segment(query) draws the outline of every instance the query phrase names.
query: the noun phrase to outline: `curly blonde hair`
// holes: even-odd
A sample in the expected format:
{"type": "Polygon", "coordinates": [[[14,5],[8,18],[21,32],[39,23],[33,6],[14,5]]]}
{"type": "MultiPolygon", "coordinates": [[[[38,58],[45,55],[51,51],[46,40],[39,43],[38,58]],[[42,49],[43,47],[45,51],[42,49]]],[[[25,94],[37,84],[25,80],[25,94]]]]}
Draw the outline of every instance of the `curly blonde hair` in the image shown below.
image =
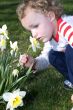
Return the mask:
{"type": "Polygon", "coordinates": [[[54,12],[57,19],[61,17],[63,13],[63,6],[61,5],[59,0],[24,0],[23,2],[19,4],[16,10],[17,16],[18,14],[19,19],[22,19],[25,15],[25,9],[26,11],[27,7],[30,7],[34,9],[39,10],[44,13],[46,12],[53,11],[54,12]]]}

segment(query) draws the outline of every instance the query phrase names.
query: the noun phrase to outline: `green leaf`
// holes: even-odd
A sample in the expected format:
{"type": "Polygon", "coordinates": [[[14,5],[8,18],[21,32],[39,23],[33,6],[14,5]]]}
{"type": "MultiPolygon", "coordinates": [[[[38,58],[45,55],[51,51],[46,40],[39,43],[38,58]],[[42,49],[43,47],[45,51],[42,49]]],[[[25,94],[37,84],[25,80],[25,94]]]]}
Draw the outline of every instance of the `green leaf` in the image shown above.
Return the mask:
{"type": "Polygon", "coordinates": [[[33,66],[33,63],[29,68],[27,72],[26,71],[26,76],[30,76],[29,75],[31,72],[31,70],[33,66]]]}
{"type": "Polygon", "coordinates": [[[28,78],[25,76],[27,75],[23,76],[14,82],[8,89],[9,90],[14,89],[14,87],[18,85],[18,82],[19,84],[22,80],[26,80],[28,78]]]}
{"type": "Polygon", "coordinates": [[[1,95],[4,89],[5,83],[5,79],[3,79],[0,85],[0,93],[1,95]]]}
{"type": "Polygon", "coordinates": [[[5,104],[5,105],[7,104],[3,101],[0,101],[0,104],[5,104]]]}
{"type": "Polygon", "coordinates": [[[1,101],[3,99],[1,95],[0,98],[1,101]]]}

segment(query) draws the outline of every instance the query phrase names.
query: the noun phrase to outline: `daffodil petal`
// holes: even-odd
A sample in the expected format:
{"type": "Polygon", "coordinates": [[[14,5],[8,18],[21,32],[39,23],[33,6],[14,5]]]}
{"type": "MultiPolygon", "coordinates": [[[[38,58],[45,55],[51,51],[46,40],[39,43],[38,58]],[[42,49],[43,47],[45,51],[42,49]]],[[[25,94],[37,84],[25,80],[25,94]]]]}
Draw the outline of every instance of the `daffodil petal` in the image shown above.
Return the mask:
{"type": "Polygon", "coordinates": [[[10,102],[8,102],[6,108],[6,110],[10,109],[11,107],[10,102]]]}
{"type": "Polygon", "coordinates": [[[4,35],[0,35],[0,40],[3,39],[5,39],[4,35]]]}
{"type": "Polygon", "coordinates": [[[2,33],[2,29],[0,27],[0,33],[2,33]]]}
{"type": "Polygon", "coordinates": [[[12,49],[12,41],[10,41],[10,46],[12,49]]]}
{"type": "Polygon", "coordinates": [[[6,33],[4,34],[7,39],[9,39],[9,38],[6,33]]]}
{"type": "Polygon", "coordinates": [[[2,27],[2,30],[5,30],[3,31],[7,30],[7,27],[5,23],[2,27]]]}
{"type": "Polygon", "coordinates": [[[12,50],[11,49],[10,54],[13,55],[14,51],[12,50]]]}
{"type": "Polygon", "coordinates": [[[14,51],[18,51],[17,41],[16,40],[13,44],[10,40],[10,46],[14,51]]]}
{"type": "Polygon", "coordinates": [[[33,39],[30,35],[30,41],[32,44],[32,39],[33,39]]]}
{"type": "Polygon", "coordinates": [[[13,43],[15,47],[16,45],[17,47],[17,41],[16,41],[13,43]]]}
{"type": "Polygon", "coordinates": [[[32,48],[34,52],[36,52],[36,48],[32,43],[32,48]]]}
{"type": "Polygon", "coordinates": [[[3,94],[3,98],[5,101],[9,101],[12,95],[12,93],[8,92],[3,94]]]}
{"type": "Polygon", "coordinates": [[[73,110],[73,107],[70,109],[73,110]]]}
{"type": "Polygon", "coordinates": [[[18,90],[13,91],[13,94],[16,94],[20,92],[20,89],[16,89],[18,90]]]}
{"type": "Polygon", "coordinates": [[[19,105],[22,106],[23,106],[23,102],[19,105]]]}
{"type": "Polygon", "coordinates": [[[18,78],[18,73],[19,73],[18,69],[14,69],[12,72],[12,74],[15,78],[16,75],[18,78]]]}
{"type": "Polygon", "coordinates": [[[10,110],[16,110],[14,108],[10,108],[10,110]]]}
{"type": "Polygon", "coordinates": [[[26,93],[25,91],[20,91],[19,94],[22,98],[25,97],[26,93]]]}

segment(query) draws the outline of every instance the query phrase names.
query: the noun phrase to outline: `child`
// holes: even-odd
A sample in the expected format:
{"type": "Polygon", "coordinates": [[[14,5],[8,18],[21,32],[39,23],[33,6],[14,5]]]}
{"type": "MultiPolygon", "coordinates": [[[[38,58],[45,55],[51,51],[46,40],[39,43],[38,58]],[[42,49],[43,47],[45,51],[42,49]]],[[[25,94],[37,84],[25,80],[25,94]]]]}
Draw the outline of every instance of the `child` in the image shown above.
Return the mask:
{"type": "Polygon", "coordinates": [[[73,89],[73,54],[73,16],[67,16],[63,15],[63,8],[60,3],[59,4],[57,0],[24,0],[24,2],[20,4],[17,8],[17,13],[20,21],[23,27],[25,28],[32,33],[33,38],[34,37],[38,40],[44,42],[44,46],[43,50],[39,56],[35,58],[32,57],[26,54],[25,54],[20,57],[20,61],[21,65],[28,67],[30,67],[31,64],[33,64],[33,69],[38,70],[36,71],[40,70],[48,68],[48,67],[50,64],[55,67],[58,71],[64,75],[65,79],[64,83],[66,87],[73,89]]]}

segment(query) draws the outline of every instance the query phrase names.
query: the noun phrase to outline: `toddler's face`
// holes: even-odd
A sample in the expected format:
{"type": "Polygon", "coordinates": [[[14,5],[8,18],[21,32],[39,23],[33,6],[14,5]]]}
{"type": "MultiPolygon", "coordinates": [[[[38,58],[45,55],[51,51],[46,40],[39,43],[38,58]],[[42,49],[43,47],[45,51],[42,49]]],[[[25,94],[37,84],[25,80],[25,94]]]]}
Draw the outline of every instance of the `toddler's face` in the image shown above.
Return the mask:
{"type": "Polygon", "coordinates": [[[35,37],[39,40],[44,41],[42,42],[46,42],[51,39],[52,35],[53,35],[54,29],[53,22],[52,24],[48,16],[45,15],[39,12],[37,12],[33,9],[28,10],[30,9],[28,9],[26,12],[26,16],[25,17],[21,19],[21,23],[23,26],[25,28],[31,32],[33,37],[35,37]]]}

